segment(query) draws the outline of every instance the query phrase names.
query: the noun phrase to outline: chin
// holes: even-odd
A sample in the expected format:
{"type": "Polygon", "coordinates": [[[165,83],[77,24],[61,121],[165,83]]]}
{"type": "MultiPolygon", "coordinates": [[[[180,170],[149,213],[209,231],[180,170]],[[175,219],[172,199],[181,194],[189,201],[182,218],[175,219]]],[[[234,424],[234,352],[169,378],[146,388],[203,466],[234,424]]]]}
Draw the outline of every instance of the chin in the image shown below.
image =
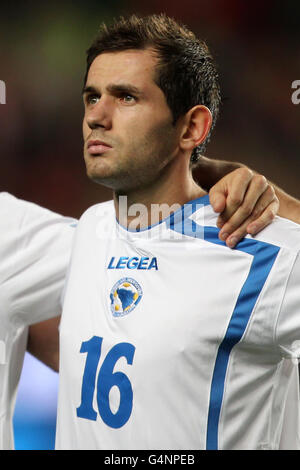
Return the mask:
{"type": "Polygon", "coordinates": [[[131,190],[132,186],[125,178],[117,177],[111,174],[110,175],[106,174],[105,176],[99,172],[87,172],[88,177],[95,183],[99,184],[112,190],[117,193],[120,192],[126,192],[131,190]]]}
{"type": "Polygon", "coordinates": [[[92,160],[89,158],[85,160],[86,166],[86,173],[89,179],[98,184],[102,185],[111,189],[115,191],[123,190],[127,190],[131,188],[134,184],[131,178],[128,178],[127,172],[114,168],[103,160],[97,159],[92,160]]]}
{"type": "Polygon", "coordinates": [[[88,169],[87,170],[87,175],[89,179],[93,181],[93,182],[104,186],[114,190],[115,188],[115,181],[113,177],[112,179],[112,176],[108,174],[104,174],[104,172],[96,171],[92,171],[88,169]]]}
{"type": "Polygon", "coordinates": [[[86,171],[89,178],[93,180],[100,179],[104,178],[105,179],[111,172],[110,168],[101,161],[101,157],[95,157],[92,159],[88,159],[85,161],[86,165],[86,171]]]}

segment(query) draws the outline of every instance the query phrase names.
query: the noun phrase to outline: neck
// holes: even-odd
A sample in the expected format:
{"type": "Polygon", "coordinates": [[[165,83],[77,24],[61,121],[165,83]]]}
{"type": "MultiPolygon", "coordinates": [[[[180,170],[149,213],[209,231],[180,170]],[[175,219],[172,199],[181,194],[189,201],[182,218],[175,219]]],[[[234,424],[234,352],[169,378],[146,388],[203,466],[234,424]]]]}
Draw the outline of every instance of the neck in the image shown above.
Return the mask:
{"type": "Polygon", "coordinates": [[[207,193],[199,186],[194,182],[189,166],[189,162],[175,158],[154,181],[147,185],[124,191],[114,191],[114,201],[117,218],[121,225],[134,230],[147,227],[156,224],[174,212],[187,202],[203,196],[207,193]]]}

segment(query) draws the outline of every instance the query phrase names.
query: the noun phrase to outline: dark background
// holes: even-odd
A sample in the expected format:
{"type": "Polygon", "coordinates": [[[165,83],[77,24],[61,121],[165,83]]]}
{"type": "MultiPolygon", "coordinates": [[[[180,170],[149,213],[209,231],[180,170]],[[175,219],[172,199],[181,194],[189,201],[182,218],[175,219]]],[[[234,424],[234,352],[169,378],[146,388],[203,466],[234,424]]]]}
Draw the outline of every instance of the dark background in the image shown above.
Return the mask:
{"type": "MultiPolygon", "coordinates": [[[[8,191],[19,197],[30,200],[66,215],[79,217],[88,206],[111,197],[111,192],[89,181],[86,176],[82,153],[81,123],[83,112],[81,92],[85,67],[85,52],[96,33],[99,24],[121,14],[137,13],[144,14],[164,12],[187,25],[209,44],[218,64],[223,97],[220,118],[207,150],[207,156],[243,162],[262,173],[293,195],[300,198],[300,106],[292,103],[292,83],[300,78],[300,0],[271,1],[267,0],[180,0],[154,0],[150,2],[129,0],[91,1],[65,1],[37,2],[29,1],[0,3],[0,79],[6,83],[6,105],[0,105],[0,191],[8,191]]],[[[52,449],[54,444],[57,390],[57,375],[26,354],[14,421],[16,437],[16,449],[52,449]]]]}
{"type": "Polygon", "coordinates": [[[96,1],[8,2],[0,6],[0,79],[5,81],[7,89],[6,104],[0,106],[0,190],[11,192],[19,197],[31,200],[61,213],[77,217],[91,204],[110,198],[110,191],[94,184],[87,179],[82,154],[81,122],[83,111],[81,92],[85,67],[85,51],[93,39],[101,21],[110,21],[112,17],[135,12],[144,14],[164,12],[187,25],[208,43],[218,63],[223,96],[220,118],[207,151],[209,157],[241,161],[261,172],[293,195],[299,198],[300,139],[299,124],[300,106],[292,103],[292,82],[300,78],[300,1],[186,0],[176,3],[172,0],[153,0],[149,2],[110,0],[110,2],[96,1]]]}

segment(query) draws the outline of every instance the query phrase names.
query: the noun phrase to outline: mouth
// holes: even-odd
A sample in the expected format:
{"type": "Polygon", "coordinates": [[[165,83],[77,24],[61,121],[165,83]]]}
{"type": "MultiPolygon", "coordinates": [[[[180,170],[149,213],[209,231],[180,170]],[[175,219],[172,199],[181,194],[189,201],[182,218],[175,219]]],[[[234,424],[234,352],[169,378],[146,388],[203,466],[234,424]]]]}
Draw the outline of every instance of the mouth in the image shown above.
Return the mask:
{"type": "Polygon", "coordinates": [[[99,140],[91,140],[88,142],[87,149],[89,154],[93,156],[97,156],[102,154],[113,148],[111,146],[104,142],[99,140]]]}

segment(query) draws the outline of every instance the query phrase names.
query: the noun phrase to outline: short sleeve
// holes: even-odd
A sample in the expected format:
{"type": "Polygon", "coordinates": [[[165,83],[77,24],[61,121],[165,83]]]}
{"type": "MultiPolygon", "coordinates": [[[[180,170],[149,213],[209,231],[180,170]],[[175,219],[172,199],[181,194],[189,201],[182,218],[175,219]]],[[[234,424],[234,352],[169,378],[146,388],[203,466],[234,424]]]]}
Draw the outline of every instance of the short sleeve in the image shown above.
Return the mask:
{"type": "Polygon", "coordinates": [[[297,359],[300,355],[300,258],[299,253],[296,258],[287,283],[283,299],[277,321],[276,330],[276,342],[279,346],[283,356],[297,359]]]}
{"type": "Polygon", "coordinates": [[[0,193],[0,298],[1,304],[0,309],[2,320],[6,315],[6,320],[12,322],[18,326],[32,324],[59,315],[61,311],[61,296],[63,289],[71,251],[73,237],[76,225],[76,220],[62,216],[32,203],[18,199],[7,193],[0,193]]]}

